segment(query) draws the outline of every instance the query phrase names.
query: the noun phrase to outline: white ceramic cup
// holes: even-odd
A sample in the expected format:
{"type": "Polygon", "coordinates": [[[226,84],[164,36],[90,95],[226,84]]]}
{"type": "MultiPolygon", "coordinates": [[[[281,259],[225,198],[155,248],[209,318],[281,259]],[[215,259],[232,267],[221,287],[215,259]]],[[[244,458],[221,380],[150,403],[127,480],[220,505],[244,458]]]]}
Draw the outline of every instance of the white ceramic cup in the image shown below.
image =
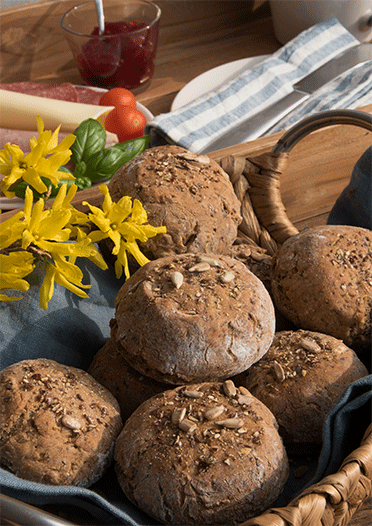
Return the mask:
{"type": "Polygon", "coordinates": [[[279,42],[283,44],[289,41],[302,31],[320,22],[322,22],[334,17],[352,34],[361,41],[366,41],[372,39],[372,0],[270,0],[271,11],[275,35],[279,42]]]}

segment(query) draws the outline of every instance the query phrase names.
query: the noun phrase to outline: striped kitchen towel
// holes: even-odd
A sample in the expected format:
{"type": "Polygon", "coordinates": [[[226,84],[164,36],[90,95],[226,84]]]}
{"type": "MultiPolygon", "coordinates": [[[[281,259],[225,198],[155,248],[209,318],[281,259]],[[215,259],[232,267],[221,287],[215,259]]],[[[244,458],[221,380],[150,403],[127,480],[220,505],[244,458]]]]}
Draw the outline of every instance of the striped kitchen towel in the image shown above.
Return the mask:
{"type": "MultiPolygon", "coordinates": [[[[209,92],[175,111],[157,116],[147,125],[147,131],[151,136],[151,144],[156,145],[170,143],[182,146],[196,153],[206,150],[218,137],[234,128],[249,117],[271,105],[291,92],[295,83],[334,57],[359,43],[336,19],[332,18],[326,22],[320,23],[306,30],[253,68],[248,67],[224,85],[209,92]]],[[[317,111],[336,108],[350,108],[372,102],[372,56],[371,61],[364,64],[357,74],[344,74],[315,94],[280,122],[274,131],[286,128],[304,116],[317,111]]]]}

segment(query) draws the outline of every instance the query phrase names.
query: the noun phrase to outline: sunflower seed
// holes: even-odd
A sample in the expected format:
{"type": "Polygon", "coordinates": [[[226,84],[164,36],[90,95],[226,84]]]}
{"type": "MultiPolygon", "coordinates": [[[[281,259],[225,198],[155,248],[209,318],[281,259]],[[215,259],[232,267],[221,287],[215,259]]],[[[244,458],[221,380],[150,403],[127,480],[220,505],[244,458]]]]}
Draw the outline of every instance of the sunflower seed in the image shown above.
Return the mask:
{"type": "Polygon", "coordinates": [[[242,419],[238,418],[229,418],[221,421],[217,421],[216,424],[230,429],[238,429],[240,428],[244,425],[244,421],[242,419]]]}
{"type": "Polygon", "coordinates": [[[175,271],[170,274],[171,283],[172,282],[174,286],[178,289],[180,288],[183,282],[183,276],[180,272],[176,271],[175,271]]]}
{"type": "Polygon", "coordinates": [[[178,425],[179,428],[183,431],[187,433],[189,433],[193,432],[196,428],[196,423],[193,422],[187,419],[183,419],[178,425]]]}
{"type": "Polygon", "coordinates": [[[223,384],[223,389],[226,396],[230,397],[234,397],[236,394],[236,388],[232,380],[225,380],[223,384]]]}
{"type": "Polygon", "coordinates": [[[221,406],[216,406],[204,412],[204,417],[208,420],[212,420],[218,417],[223,413],[225,409],[224,406],[220,405],[221,406]]]}
{"type": "Polygon", "coordinates": [[[220,276],[220,281],[224,283],[228,283],[234,280],[235,279],[235,275],[233,272],[229,271],[224,271],[220,276]]]}
{"type": "Polygon", "coordinates": [[[172,413],[171,419],[173,424],[179,424],[184,418],[186,414],[186,408],[176,408],[172,413]]]}
{"type": "Polygon", "coordinates": [[[198,263],[191,267],[189,269],[190,272],[204,272],[210,270],[211,267],[209,263],[204,261],[199,263],[198,263]]]}
{"type": "Polygon", "coordinates": [[[243,395],[238,397],[238,403],[241,405],[250,405],[253,401],[253,397],[248,395],[243,395]]]}
{"type": "Polygon", "coordinates": [[[300,343],[302,347],[306,350],[314,352],[318,352],[322,350],[321,349],[319,345],[315,342],[311,340],[307,339],[303,338],[305,339],[301,339],[300,343]]]}
{"type": "Polygon", "coordinates": [[[184,390],[183,393],[186,397],[190,398],[194,398],[195,399],[200,398],[203,396],[201,392],[197,391],[188,390],[184,390]]]}
{"type": "Polygon", "coordinates": [[[198,257],[198,261],[201,262],[205,262],[209,264],[210,266],[215,267],[219,267],[219,268],[223,267],[223,265],[221,261],[214,257],[204,254],[203,254],[198,257]]]}
{"type": "Polygon", "coordinates": [[[285,373],[283,367],[276,361],[274,361],[273,364],[273,370],[276,378],[279,382],[283,382],[285,379],[285,373]]]}
{"type": "Polygon", "coordinates": [[[77,430],[81,428],[81,425],[79,421],[75,418],[66,415],[62,417],[61,422],[64,426],[72,430],[77,430]]]}
{"type": "Polygon", "coordinates": [[[251,394],[247,388],[243,386],[239,386],[239,390],[242,395],[249,395],[251,394]]]}

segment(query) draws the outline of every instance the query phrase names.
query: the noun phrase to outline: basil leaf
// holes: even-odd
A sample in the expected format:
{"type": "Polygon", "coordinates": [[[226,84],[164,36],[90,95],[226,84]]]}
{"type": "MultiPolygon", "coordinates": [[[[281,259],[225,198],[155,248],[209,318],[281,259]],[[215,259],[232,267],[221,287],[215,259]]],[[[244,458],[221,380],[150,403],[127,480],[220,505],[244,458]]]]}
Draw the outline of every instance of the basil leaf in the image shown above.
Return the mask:
{"type": "MultiPolygon", "coordinates": [[[[15,188],[11,190],[14,191],[16,196],[25,199],[26,190],[28,186],[32,190],[33,194],[33,201],[35,202],[41,198],[45,198],[45,194],[41,194],[28,184],[24,181],[21,181],[15,188]]],[[[72,184],[76,184],[76,180],[63,180],[59,181],[58,185],[54,186],[49,179],[45,177],[41,177],[41,179],[48,188],[51,186],[51,192],[49,198],[55,198],[62,184],[67,184],[67,190],[72,184]]],[[[64,171],[68,172],[68,170],[64,170],[60,169],[60,171],[64,171]]]]}
{"type": "Polygon", "coordinates": [[[92,182],[89,178],[85,177],[77,177],[74,182],[78,187],[81,190],[85,190],[91,187],[92,186],[92,182]]]}
{"type": "Polygon", "coordinates": [[[72,154],[71,159],[76,165],[83,161],[83,162],[87,163],[90,158],[100,152],[105,147],[106,141],[106,132],[100,123],[94,119],[90,118],[83,121],[73,133],[77,137],[71,148],[72,154]]]}
{"type": "Polygon", "coordinates": [[[144,151],[149,146],[149,136],[145,136],[139,138],[133,139],[120,143],[114,145],[104,150],[97,155],[88,159],[85,176],[90,178],[92,182],[101,182],[110,179],[118,169],[120,169],[124,164],[144,151]]]}
{"type": "Polygon", "coordinates": [[[86,169],[86,164],[84,161],[80,161],[75,167],[74,172],[74,176],[77,178],[83,177],[85,175],[86,169]]]}

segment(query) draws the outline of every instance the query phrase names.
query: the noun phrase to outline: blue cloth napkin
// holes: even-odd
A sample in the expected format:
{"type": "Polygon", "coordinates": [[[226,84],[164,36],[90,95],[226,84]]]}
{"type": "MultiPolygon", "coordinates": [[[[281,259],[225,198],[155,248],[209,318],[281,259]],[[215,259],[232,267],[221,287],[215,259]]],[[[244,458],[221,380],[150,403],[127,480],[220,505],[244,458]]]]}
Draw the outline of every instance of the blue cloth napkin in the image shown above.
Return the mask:
{"type": "MultiPolygon", "coordinates": [[[[219,137],[238,125],[247,118],[266,108],[291,92],[295,83],[334,57],[359,43],[336,19],[332,18],[305,31],[253,68],[248,67],[227,83],[221,87],[209,92],[175,111],[155,117],[147,126],[153,145],[168,143],[178,144],[198,154],[219,137]]],[[[355,73],[343,75],[329,85],[323,88],[295,110],[294,113],[283,119],[278,127],[268,133],[286,128],[304,116],[317,111],[336,108],[348,108],[365,105],[372,102],[372,56],[370,61],[355,73]]]]}

